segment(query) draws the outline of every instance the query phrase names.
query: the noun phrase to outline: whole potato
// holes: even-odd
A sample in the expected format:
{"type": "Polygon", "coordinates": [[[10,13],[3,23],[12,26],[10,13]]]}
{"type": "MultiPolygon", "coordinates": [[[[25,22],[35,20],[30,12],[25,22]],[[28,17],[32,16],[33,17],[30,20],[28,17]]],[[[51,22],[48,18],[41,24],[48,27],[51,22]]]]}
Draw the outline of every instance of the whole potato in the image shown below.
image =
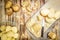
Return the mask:
{"type": "Polygon", "coordinates": [[[15,12],[19,11],[20,7],[17,5],[13,5],[12,8],[14,11],[15,12]]]}
{"type": "Polygon", "coordinates": [[[12,2],[11,1],[7,1],[5,5],[5,8],[10,8],[12,6],[12,2]]]}
{"type": "Polygon", "coordinates": [[[8,8],[10,9],[6,9],[6,14],[9,16],[11,16],[13,12],[12,8],[8,8]]]}

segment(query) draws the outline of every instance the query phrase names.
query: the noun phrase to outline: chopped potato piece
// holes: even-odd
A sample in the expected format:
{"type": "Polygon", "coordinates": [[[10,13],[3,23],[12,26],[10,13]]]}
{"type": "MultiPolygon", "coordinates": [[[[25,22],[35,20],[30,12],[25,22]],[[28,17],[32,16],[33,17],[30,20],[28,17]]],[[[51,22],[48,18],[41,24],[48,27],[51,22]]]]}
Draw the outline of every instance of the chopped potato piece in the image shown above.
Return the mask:
{"type": "Polygon", "coordinates": [[[4,34],[1,36],[1,40],[7,40],[7,38],[6,34],[4,34]]]}
{"type": "Polygon", "coordinates": [[[55,39],[56,38],[56,34],[53,32],[49,32],[48,36],[52,39],[55,39]]]}
{"type": "Polygon", "coordinates": [[[3,34],[4,33],[0,33],[0,38],[3,34]]]}
{"type": "Polygon", "coordinates": [[[12,27],[12,32],[17,33],[17,27],[12,27]]]}
{"type": "Polygon", "coordinates": [[[10,32],[6,33],[7,37],[13,37],[14,33],[12,31],[8,31],[10,32]]]}
{"type": "Polygon", "coordinates": [[[2,25],[0,28],[1,31],[5,31],[6,29],[5,25],[2,25]]]}
{"type": "Polygon", "coordinates": [[[6,32],[11,31],[12,27],[10,26],[6,26],[6,32]]]}
{"type": "Polygon", "coordinates": [[[37,20],[40,21],[41,21],[43,17],[40,15],[38,17],[37,15],[37,20]]]}
{"type": "Polygon", "coordinates": [[[18,33],[16,33],[12,36],[15,38],[18,38],[18,33]]]}
{"type": "Polygon", "coordinates": [[[36,23],[37,24],[33,24],[31,28],[32,28],[35,33],[38,33],[41,29],[42,28],[41,25],[36,23]]]}

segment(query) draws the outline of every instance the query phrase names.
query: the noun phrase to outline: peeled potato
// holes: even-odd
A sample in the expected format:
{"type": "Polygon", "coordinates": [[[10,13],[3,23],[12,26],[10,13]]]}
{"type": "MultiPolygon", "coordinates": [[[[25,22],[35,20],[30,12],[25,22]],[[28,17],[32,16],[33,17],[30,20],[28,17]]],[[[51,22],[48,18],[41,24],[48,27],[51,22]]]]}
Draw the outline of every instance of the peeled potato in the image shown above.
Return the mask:
{"type": "Polygon", "coordinates": [[[9,17],[10,16],[14,13],[13,12],[12,8],[8,8],[7,10],[6,8],[6,13],[9,17]]]}
{"type": "Polygon", "coordinates": [[[12,32],[17,33],[17,27],[12,27],[12,32]]]}
{"type": "Polygon", "coordinates": [[[2,25],[0,28],[1,31],[5,31],[6,30],[6,26],[2,25]]]}
{"type": "Polygon", "coordinates": [[[6,26],[6,32],[11,31],[12,27],[10,26],[6,26]]]}
{"type": "Polygon", "coordinates": [[[12,8],[15,12],[18,12],[20,8],[17,4],[15,5],[13,5],[12,8]]]}
{"type": "Polygon", "coordinates": [[[41,15],[43,16],[47,16],[49,14],[49,10],[45,8],[41,10],[41,15]]]}
{"type": "Polygon", "coordinates": [[[12,6],[12,2],[11,1],[7,1],[6,6],[5,4],[5,8],[10,8],[12,6]]]}
{"type": "Polygon", "coordinates": [[[49,32],[48,36],[52,39],[55,39],[56,38],[56,34],[53,32],[49,32]]]}

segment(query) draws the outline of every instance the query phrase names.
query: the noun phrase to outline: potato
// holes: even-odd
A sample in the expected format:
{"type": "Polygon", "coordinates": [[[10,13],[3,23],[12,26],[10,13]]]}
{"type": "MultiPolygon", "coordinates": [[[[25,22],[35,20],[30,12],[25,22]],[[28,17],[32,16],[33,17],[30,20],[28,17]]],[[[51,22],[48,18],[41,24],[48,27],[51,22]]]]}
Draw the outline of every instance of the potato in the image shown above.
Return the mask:
{"type": "Polygon", "coordinates": [[[12,36],[15,38],[18,38],[18,36],[19,38],[18,33],[16,33],[12,36]]]}
{"type": "Polygon", "coordinates": [[[8,8],[7,10],[6,8],[6,13],[9,17],[10,16],[14,13],[13,12],[12,8],[8,8]]]}
{"type": "Polygon", "coordinates": [[[15,11],[13,12],[18,12],[20,8],[19,5],[16,4],[12,6],[12,9],[15,11]]]}
{"type": "Polygon", "coordinates": [[[6,32],[13,30],[12,29],[12,27],[10,26],[6,26],[6,32]]]}
{"type": "Polygon", "coordinates": [[[29,2],[25,1],[23,2],[22,3],[23,8],[24,7],[28,6],[29,2]]]}
{"type": "Polygon", "coordinates": [[[55,19],[46,17],[46,22],[48,23],[52,23],[56,20],[55,19]]]}
{"type": "Polygon", "coordinates": [[[14,38],[10,39],[13,40],[17,40],[14,38]]]}
{"type": "Polygon", "coordinates": [[[8,31],[10,32],[6,33],[7,37],[13,37],[14,33],[12,31],[8,31]]]}
{"type": "Polygon", "coordinates": [[[17,33],[18,29],[17,31],[17,27],[12,27],[12,32],[17,33]]]}
{"type": "Polygon", "coordinates": [[[0,37],[1,37],[3,33],[0,33],[0,37]]]}
{"type": "Polygon", "coordinates": [[[11,1],[7,1],[5,7],[6,8],[10,8],[12,6],[12,2],[11,1]]]}
{"type": "Polygon", "coordinates": [[[49,32],[48,35],[51,39],[55,39],[56,38],[56,34],[53,32],[49,32]]]}
{"type": "Polygon", "coordinates": [[[41,21],[43,17],[40,15],[38,15],[37,18],[38,21],[41,21]]]}
{"type": "Polygon", "coordinates": [[[1,31],[5,31],[6,30],[6,26],[4,25],[3,24],[0,28],[1,31]]]}
{"type": "Polygon", "coordinates": [[[36,24],[33,24],[31,28],[32,28],[35,33],[38,33],[41,29],[42,28],[40,24],[34,23],[36,24]]]}
{"type": "Polygon", "coordinates": [[[6,34],[4,34],[1,36],[1,40],[7,40],[7,38],[6,34]]]}
{"type": "Polygon", "coordinates": [[[55,19],[58,19],[60,16],[60,11],[57,11],[55,14],[55,19]]]}
{"type": "Polygon", "coordinates": [[[43,16],[47,16],[49,14],[49,10],[45,8],[41,10],[41,15],[43,16]]]}
{"type": "Polygon", "coordinates": [[[12,38],[10,37],[8,37],[7,40],[12,40],[12,38]]]}

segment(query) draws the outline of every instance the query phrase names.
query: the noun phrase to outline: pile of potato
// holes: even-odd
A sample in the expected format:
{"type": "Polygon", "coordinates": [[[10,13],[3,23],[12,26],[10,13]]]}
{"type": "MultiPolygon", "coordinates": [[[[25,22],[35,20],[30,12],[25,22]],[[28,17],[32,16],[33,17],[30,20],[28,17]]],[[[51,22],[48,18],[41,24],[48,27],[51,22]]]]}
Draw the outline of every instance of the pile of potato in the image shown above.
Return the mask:
{"type": "Polygon", "coordinates": [[[20,8],[21,7],[17,4],[13,4],[13,2],[12,1],[9,1],[5,2],[5,4],[6,14],[9,16],[13,14],[13,12],[18,12],[20,8]]]}
{"type": "Polygon", "coordinates": [[[14,27],[10,26],[7,26],[4,25],[0,26],[0,40],[18,40],[18,35],[19,37],[17,27],[13,26],[14,27]]]}

